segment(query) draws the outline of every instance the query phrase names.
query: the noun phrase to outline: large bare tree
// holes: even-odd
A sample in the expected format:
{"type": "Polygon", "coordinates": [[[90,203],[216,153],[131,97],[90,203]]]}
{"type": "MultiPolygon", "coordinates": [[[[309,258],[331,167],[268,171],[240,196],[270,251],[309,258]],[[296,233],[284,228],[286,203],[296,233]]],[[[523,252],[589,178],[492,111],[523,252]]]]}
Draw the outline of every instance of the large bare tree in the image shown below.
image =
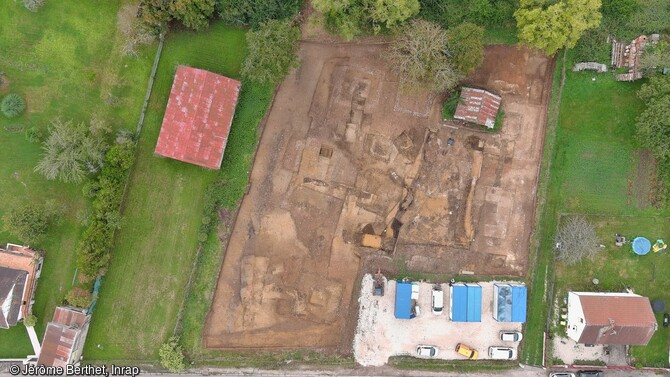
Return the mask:
{"type": "Polygon", "coordinates": [[[594,226],[582,216],[575,216],[569,218],[560,228],[555,238],[556,244],[556,259],[566,264],[571,265],[576,263],[586,257],[591,258],[595,255],[598,250],[600,242],[597,236],[594,226]]]}

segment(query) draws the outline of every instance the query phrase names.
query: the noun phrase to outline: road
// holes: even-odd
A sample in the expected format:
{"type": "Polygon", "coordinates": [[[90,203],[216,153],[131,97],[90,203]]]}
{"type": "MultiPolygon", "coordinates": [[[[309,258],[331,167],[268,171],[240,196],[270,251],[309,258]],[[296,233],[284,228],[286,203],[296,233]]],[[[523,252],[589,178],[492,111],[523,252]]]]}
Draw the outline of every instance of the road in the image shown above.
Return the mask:
{"type": "MultiPolygon", "coordinates": [[[[411,376],[434,377],[547,377],[548,372],[539,368],[529,367],[497,372],[483,372],[479,373],[465,372],[414,371],[393,369],[389,367],[380,367],[376,368],[336,369],[323,371],[309,370],[261,370],[249,368],[239,369],[204,368],[181,374],[174,374],[175,377],[201,377],[206,376],[243,377],[358,377],[379,376],[400,377],[411,376]]],[[[605,371],[605,377],[637,377],[670,376],[670,373],[661,373],[649,371],[605,371]]],[[[166,377],[172,374],[150,373],[141,373],[140,376],[153,377],[166,377]]],[[[13,376],[9,373],[6,365],[1,365],[0,370],[0,377],[13,376]]]]}

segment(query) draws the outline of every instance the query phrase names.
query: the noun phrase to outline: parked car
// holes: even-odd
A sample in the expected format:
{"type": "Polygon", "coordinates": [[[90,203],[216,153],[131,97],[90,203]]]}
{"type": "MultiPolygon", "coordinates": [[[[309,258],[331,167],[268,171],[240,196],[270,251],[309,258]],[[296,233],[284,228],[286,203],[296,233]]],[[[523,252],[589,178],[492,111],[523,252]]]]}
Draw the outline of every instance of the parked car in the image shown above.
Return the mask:
{"type": "Polygon", "coordinates": [[[489,347],[488,354],[491,359],[506,360],[516,359],[516,351],[510,347],[505,347],[493,346],[489,347]]]}
{"type": "Polygon", "coordinates": [[[464,344],[460,343],[458,343],[455,350],[459,354],[469,359],[474,360],[478,358],[478,351],[464,344]]]}
{"type": "Polygon", "coordinates": [[[417,351],[417,356],[423,358],[433,358],[438,356],[439,350],[436,346],[426,345],[418,345],[417,348],[416,353],[417,351]]]}
{"type": "Polygon", "coordinates": [[[663,327],[668,327],[670,322],[670,314],[666,312],[663,317],[663,327]]]}
{"type": "Polygon", "coordinates": [[[432,291],[432,313],[438,315],[443,314],[444,302],[444,294],[440,285],[434,285],[432,291]]]}
{"type": "Polygon", "coordinates": [[[569,372],[554,372],[550,373],[549,377],[576,377],[575,373],[569,372]]]}
{"type": "Polygon", "coordinates": [[[521,332],[515,331],[501,331],[500,334],[500,339],[503,341],[518,342],[522,340],[523,336],[521,332]]]}
{"type": "Polygon", "coordinates": [[[601,377],[605,376],[603,371],[591,370],[588,371],[579,371],[578,374],[579,377],[601,377]]]}

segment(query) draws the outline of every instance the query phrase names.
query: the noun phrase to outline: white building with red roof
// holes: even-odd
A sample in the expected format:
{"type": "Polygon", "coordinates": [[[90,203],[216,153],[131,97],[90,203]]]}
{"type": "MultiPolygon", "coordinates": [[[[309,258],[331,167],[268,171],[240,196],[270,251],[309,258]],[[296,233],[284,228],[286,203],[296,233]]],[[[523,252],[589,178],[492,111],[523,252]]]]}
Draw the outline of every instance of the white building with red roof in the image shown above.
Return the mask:
{"type": "Polygon", "coordinates": [[[204,70],[180,65],[177,69],[155,150],[155,154],[212,169],[220,169],[231,126],[241,86],[241,82],[204,70]]]}
{"type": "Polygon", "coordinates": [[[568,337],[579,343],[591,345],[600,344],[646,345],[649,341],[658,327],[649,299],[642,296],[630,293],[604,293],[582,292],[569,292],[568,299],[568,315],[566,330],[568,337]]]}

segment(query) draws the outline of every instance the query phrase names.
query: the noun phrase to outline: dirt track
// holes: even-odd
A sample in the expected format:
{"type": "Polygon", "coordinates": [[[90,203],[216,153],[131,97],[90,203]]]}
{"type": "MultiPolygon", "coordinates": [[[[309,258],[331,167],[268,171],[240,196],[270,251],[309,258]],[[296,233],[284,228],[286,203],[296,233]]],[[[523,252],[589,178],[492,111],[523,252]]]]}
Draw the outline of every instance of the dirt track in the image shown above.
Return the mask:
{"type": "Polygon", "coordinates": [[[306,42],[301,49],[302,65],[281,86],[267,120],[251,175],[251,187],[241,206],[229,242],[212,308],[205,329],[204,343],[207,348],[328,348],[349,352],[356,320],[356,297],[361,255],[366,261],[364,265],[393,270],[400,261],[415,271],[453,273],[468,270],[482,274],[521,275],[525,273],[534,205],[537,171],[542,151],[546,107],[552,70],[550,61],[513,47],[488,47],[485,64],[469,81],[503,95],[503,106],[508,114],[502,133],[494,134],[443,125],[440,119],[440,100],[426,93],[407,95],[398,92],[396,77],[387,68],[382,59],[384,45],[326,45],[306,42]],[[383,245],[397,245],[393,254],[360,247],[362,232],[383,236],[383,245]],[[450,136],[456,143],[447,147],[450,136]]]}

